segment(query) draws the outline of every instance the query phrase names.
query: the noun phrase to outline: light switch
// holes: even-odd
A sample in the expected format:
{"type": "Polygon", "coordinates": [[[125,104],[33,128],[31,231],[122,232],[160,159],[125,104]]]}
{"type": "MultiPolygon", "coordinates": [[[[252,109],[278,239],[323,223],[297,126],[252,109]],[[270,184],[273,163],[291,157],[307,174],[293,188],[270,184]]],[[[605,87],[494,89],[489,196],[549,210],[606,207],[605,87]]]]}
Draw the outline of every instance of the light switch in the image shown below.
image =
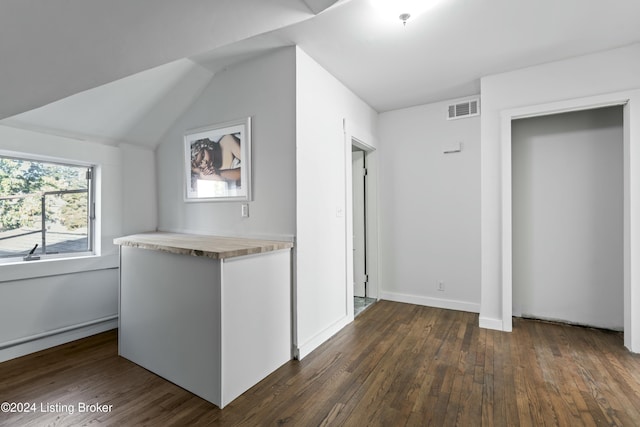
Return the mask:
{"type": "Polygon", "coordinates": [[[245,218],[249,217],[249,205],[247,204],[242,204],[241,211],[241,215],[244,219],[245,218]]]}

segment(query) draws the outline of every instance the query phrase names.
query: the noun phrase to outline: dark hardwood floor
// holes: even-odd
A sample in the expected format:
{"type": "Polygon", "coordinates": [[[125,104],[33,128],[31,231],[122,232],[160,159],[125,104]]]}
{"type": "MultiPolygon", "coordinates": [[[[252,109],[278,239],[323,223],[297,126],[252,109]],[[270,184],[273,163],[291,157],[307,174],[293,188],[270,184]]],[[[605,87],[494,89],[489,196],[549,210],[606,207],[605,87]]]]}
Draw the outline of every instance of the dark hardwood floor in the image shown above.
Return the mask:
{"type": "Polygon", "coordinates": [[[364,312],[350,325],[302,361],[289,362],[222,410],[118,356],[116,331],[112,331],[0,364],[0,402],[37,404],[34,413],[0,413],[0,426],[148,425],[153,426],[231,425],[354,426],[480,426],[607,425],[640,426],[640,357],[624,349],[622,334],[586,328],[515,319],[512,334],[478,328],[478,316],[474,314],[381,301],[364,312]],[[107,412],[78,412],[82,403],[106,405],[107,412]]]}

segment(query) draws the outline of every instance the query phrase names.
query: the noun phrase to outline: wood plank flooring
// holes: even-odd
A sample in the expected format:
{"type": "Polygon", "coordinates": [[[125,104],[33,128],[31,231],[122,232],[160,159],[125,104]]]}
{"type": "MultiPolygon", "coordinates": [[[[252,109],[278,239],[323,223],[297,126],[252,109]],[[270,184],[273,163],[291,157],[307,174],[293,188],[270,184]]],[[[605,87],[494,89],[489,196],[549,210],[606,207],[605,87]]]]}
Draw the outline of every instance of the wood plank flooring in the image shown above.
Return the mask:
{"type": "Polygon", "coordinates": [[[113,331],[0,364],[0,401],[36,404],[36,411],[29,413],[0,413],[0,426],[79,426],[83,425],[164,426],[263,426],[276,425],[309,426],[598,426],[603,425],[640,426],[640,356],[629,353],[624,347],[622,334],[586,328],[515,319],[513,333],[503,333],[479,328],[476,314],[381,301],[365,311],[350,325],[302,361],[290,361],[222,410],[124,359],[117,356],[117,334],[113,331]],[[80,403],[112,405],[110,412],[79,412],[80,403]],[[40,404],[54,409],[43,413],[40,404]]]}

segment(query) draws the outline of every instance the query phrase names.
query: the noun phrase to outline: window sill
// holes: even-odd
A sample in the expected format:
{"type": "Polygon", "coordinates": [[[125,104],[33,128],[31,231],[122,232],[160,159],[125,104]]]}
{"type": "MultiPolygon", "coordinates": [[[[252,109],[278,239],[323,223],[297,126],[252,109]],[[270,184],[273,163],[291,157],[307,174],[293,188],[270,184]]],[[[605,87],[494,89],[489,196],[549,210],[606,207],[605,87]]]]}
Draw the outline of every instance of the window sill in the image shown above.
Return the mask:
{"type": "Polygon", "coordinates": [[[29,260],[25,259],[27,255],[8,258],[4,258],[0,259],[0,267],[6,265],[18,265],[26,263],[30,263],[43,262],[55,260],[60,260],[83,259],[97,256],[91,252],[76,252],[74,253],[52,254],[43,255],[37,254],[33,254],[33,259],[29,260]]]}
{"type": "Polygon", "coordinates": [[[102,255],[92,255],[68,257],[49,257],[38,260],[27,261],[17,260],[14,259],[5,263],[0,264],[0,283],[52,276],[115,268],[119,267],[118,253],[102,255]]]}

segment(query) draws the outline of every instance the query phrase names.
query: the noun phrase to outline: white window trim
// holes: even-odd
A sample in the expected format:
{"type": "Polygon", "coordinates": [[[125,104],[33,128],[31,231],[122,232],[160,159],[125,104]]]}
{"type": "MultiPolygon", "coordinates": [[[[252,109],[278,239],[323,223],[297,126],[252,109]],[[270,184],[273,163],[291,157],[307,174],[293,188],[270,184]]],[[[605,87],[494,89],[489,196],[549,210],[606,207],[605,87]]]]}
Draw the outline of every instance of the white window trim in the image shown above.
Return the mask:
{"type": "MultiPolygon", "coordinates": [[[[29,264],[41,264],[50,261],[66,261],[74,259],[84,259],[98,257],[100,256],[99,221],[97,217],[97,208],[99,197],[99,188],[96,183],[99,169],[99,165],[89,162],[78,160],[47,156],[35,154],[20,152],[0,150],[0,157],[28,161],[40,162],[75,167],[91,168],[92,172],[89,191],[89,213],[90,219],[88,229],[88,237],[91,249],[87,251],[52,254],[38,254],[39,259],[29,260],[24,259],[24,254],[4,258],[0,258],[0,266],[5,274],[5,267],[29,264]]],[[[33,277],[28,274],[20,274],[19,279],[33,277]]],[[[4,277],[0,281],[0,283],[5,282],[4,277]]]]}

